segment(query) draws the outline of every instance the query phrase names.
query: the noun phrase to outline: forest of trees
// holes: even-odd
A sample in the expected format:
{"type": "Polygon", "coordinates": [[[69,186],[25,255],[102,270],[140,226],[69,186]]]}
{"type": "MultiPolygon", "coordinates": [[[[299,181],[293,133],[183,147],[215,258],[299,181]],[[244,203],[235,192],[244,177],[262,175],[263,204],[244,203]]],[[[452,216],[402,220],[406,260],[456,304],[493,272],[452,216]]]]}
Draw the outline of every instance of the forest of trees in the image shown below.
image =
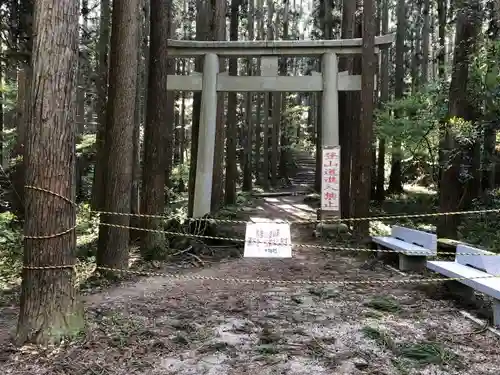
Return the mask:
{"type": "MultiPolygon", "coordinates": [[[[500,2],[495,0],[377,0],[309,0],[210,0],[49,0],[0,0],[0,58],[1,103],[0,107],[2,186],[0,230],[9,234],[6,250],[24,227],[25,243],[21,309],[18,333],[19,341],[47,342],[54,331],[62,335],[82,327],[83,321],[73,286],[75,277],[74,268],[63,267],[75,263],[77,215],[96,211],[159,215],[192,212],[201,93],[167,92],[167,74],[187,75],[201,70],[201,60],[168,57],[168,39],[202,40],[284,40],[361,38],[371,31],[375,34],[397,33],[394,47],[380,52],[373,95],[366,91],[339,94],[341,159],[341,217],[368,216],[370,200],[380,203],[388,196],[403,194],[405,184],[417,184],[436,192],[440,212],[463,211],[495,189],[500,180],[496,166],[497,127],[500,110],[500,2]],[[367,167],[371,172],[369,178],[358,178],[367,167]],[[28,267],[55,266],[43,272],[28,267]],[[50,190],[68,200],[35,188],[50,190]],[[372,100],[377,109],[369,111],[372,100]],[[171,202],[183,200],[182,207],[171,202]]],[[[238,192],[277,190],[288,184],[294,162],[290,150],[309,150],[313,155],[321,144],[320,93],[233,93],[219,93],[211,207],[214,216],[221,208],[238,204],[238,192]]],[[[153,232],[138,233],[115,226],[139,226],[151,229],[164,227],[162,219],[100,214],[100,222],[110,224],[99,228],[96,255],[97,265],[113,268],[128,268],[130,241],[139,241],[144,260],[163,259],[169,248],[164,234],[153,232]]],[[[280,58],[279,75],[306,75],[320,70],[319,58],[280,58]]],[[[257,59],[220,58],[220,70],[233,75],[259,75],[257,59]]],[[[363,57],[340,57],[339,68],[358,75],[371,69],[371,49],[364,46],[363,57]]],[[[438,236],[456,238],[460,222],[458,216],[443,216],[437,226],[438,236]]],[[[354,225],[359,239],[369,236],[368,221],[354,225]]],[[[321,168],[317,168],[315,190],[320,192],[321,168]]]]}

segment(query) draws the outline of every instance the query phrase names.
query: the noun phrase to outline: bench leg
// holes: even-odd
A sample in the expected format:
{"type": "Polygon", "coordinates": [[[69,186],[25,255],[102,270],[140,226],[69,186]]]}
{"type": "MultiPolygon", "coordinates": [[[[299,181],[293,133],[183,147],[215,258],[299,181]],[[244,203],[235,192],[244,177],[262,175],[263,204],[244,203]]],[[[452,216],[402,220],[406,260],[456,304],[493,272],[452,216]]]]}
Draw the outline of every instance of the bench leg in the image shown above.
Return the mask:
{"type": "Polygon", "coordinates": [[[461,299],[465,302],[469,303],[473,303],[475,300],[475,294],[473,288],[467,286],[457,281],[452,280],[450,281],[446,281],[446,285],[452,294],[461,299]]]}
{"type": "Polygon", "coordinates": [[[494,299],[492,303],[493,321],[493,325],[496,327],[500,328],[500,300],[496,299],[494,299]]]}
{"type": "MultiPolygon", "coordinates": [[[[376,253],[376,257],[378,260],[382,260],[386,257],[387,253],[378,251],[376,253]]],[[[376,247],[377,250],[381,250],[381,246],[377,244],[376,247]]]]}
{"type": "Polygon", "coordinates": [[[399,256],[399,269],[402,271],[421,271],[425,269],[426,265],[427,258],[424,256],[410,256],[400,253],[399,256]]]}
{"type": "MultiPolygon", "coordinates": [[[[392,252],[378,251],[376,253],[376,258],[381,261],[388,261],[392,260],[395,253],[392,252]]],[[[386,249],[382,246],[377,244],[377,250],[384,250],[386,249]]]]}

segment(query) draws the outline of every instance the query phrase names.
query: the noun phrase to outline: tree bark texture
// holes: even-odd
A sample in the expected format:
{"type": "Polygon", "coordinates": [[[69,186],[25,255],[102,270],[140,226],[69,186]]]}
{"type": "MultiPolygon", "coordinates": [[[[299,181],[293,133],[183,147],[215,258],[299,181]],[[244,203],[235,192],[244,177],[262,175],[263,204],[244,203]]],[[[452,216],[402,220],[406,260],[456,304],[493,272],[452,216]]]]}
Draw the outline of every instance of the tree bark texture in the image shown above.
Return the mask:
{"type": "MultiPolygon", "coordinates": [[[[16,134],[16,138],[11,157],[16,158],[24,153],[26,129],[29,119],[27,115],[29,111],[29,106],[28,93],[30,85],[29,76],[31,68],[25,65],[24,69],[20,69],[17,73],[17,101],[15,110],[16,134]]],[[[24,219],[24,195],[25,173],[25,160],[19,158],[11,170],[11,179],[13,183],[12,210],[20,220],[24,219]]]]}
{"type": "MultiPolygon", "coordinates": [[[[79,3],[75,0],[36,1],[34,32],[35,38],[33,52],[33,76],[25,154],[26,168],[26,185],[46,189],[65,197],[72,202],[75,198],[75,174],[76,90],[78,55],[78,29],[79,3]]],[[[73,266],[76,261],[76,237],[74,231],[69,231],[76,223],[76,206],[59,197],[32,189],[26,189],[26,205],[24,267],[54,266],[59,268],[44,270],[24,269],[21,290],[21,299],[17,335],[18,344],[29,342],[44,344],[59,341],[62,337],[77,333],[84,327],[83,312],[78,301],[78,293],[75,287],[75,272],[73,266]],[[64,234],[44,239],[34,239],[29,237],[54,235],[58,233],[64,234]]]]}
{"type": "Polygon", "coordinates": [[[102,210],[104,205],[104,177],[106,157],[105,144],[104,146],[106,131],[106,113],[108,80],[108,61],[110,37],[110,21],[111,13],[110,0],[101,0],[99,28],[99,36],[97,46],[98,61],[97,64],[97,80],[96,84],[97,94],[97,103],[96,107],[98,124],[96,138],[96,162],[94,170],[94,177],[92,187],[92,208],[95,210],[102,210]]]}
{"type": "MultiPolygon", "coordinates": [[[[464,199],[467,193],[463,188],[463,184],[460,180],[460,172],[463,152],[457,143],[452,123],[454,117],[467,121],[472,120],[470,110],[470,104],[467,91],[469,71],[471,56],[474,50],[481,18],[479,0],[463,1],[461,8],[457,12],[455,43],[452,74],[449,92],[448,117],[444,129],[443,145],[444,149],[442,153],[445,163],[441,176],[440,203],[440,212],[447,212],[457,211],[463,208],[464,199]]],[[[459,220],[457,215],[445,216],[440,217],[437,230],[439,237],[456,238],[459,220]]]]}
{"type": "MultiPolygon", "coordinates": [[[[252,191],[252,154],[253,132],[253,101],[254,93],[248,92],[244,94],[245,100],[245,113],[244,128],[241,133],[243,138],[244,149],[243,151],[244,159],[242,162],[243,177],[242,186],[243,191],[252,191]]],[[[248,40],[254,40],[254,35],[255,27],[254,29],[255,13],[254,0],[248,0],[248,40]]],[[[246,71],[248,76],[251,76],[255,74],[254,67],[254,60],[252,56],[248,56],[246,59],[246,71]]]]}
{"type": "MultiPolygon", "coordinates": [[[[236,151],[237,141],[237,92],[228,92],[227,122],[226,153],[226,167],[225,190],[225,204],[232,204],[236,203],[236,184],[238,175],[237,170],[237,155],[236,151]]],[[[231,41],[238,41],[238,36],[239,14],[240,0],[232,0],[230,8],[231,9],[230,18],[230,27],[229,32],[231,41]]],[[[229,75],[233,76],[237,76],[237,58],[229,58],[229,75]]]]}
{"type": "MultiPolygon", "coordinates": [[[[214,148],[214,164],[212,182],[211,209],[214,213],[222,207],[224,200],[224,165],[225,133],[225,93],[220,91],[217,95],[216,126],[216,134],[214,148]]],[[[211,0],[212,8],[212,16],[213,16],[211,32],[212,36],[212,40],[226,40],[226,0],[211,0]]],[[[219,72],[222,72],[226,69],[225,58],[219,58],[219,72]]]]}
{"type": "MultiPolygon", "coordinates": [[[[144,140],[143,196],[142,212],[151,215],[164,215],[165,195],[165,171],[167,167],[167,155],[172,154],[173,124],[171,117],[171,112],[166,104],[168,100],[167,90],[168,58],[167,52],[170,23],[170,0],[151,0],[150,31],[150,51],[146,122],[144,140]]],[[[161,249],[165,247],[165,239],[163,233],[145,232],[141,247],[141,253],[147,260],[161,255],[161,249]]],[[[153,229],[160,229],[163,223],[162,219],[145,219],[146,228],[153,229]]]]}
{"type": "MultiPolygon", "coordinates": [[[[385,165],[386,145],[386,141],[383,137],[379,139],[378,151],[376,191],[376,197],[377,201],[382,202],[385,198],[385,165]]],[[[381,81],[379,107],[382,109],[389,99],[389,71],[390,67],[389,62],[389,50],[387,49],[381,51],[381,63],[379,68],[380,74],[380,83],[381,81]]],[[[382,35],[388,34],[389,12],[389,6],[388,4],[389,0],[382,0],[382,10],[381,21],[382,35]]]]}
{"type": "MultiPolygon", "coordinates": [[[[352,182],[353,191],[352,200],[354,201],[353,208],[354,217],[365,217],[369,216],[369,210],[371,187],[372,139],[373,131],[374,91],[374,76],[376,72],[375,43],[375,8],[373,0],[364,0],[363,5],[363,26],[362,69],[361,80],[362,78],[360,128],[357,139],[357,147],[353,147],[353,167],[352,174],[357,177],[352,182]]],[[[363,220],[354,223],[354,232],[358,238],[369,239],[369,221],[363,220]]]]}
{"type": "MultiPolygon", "coordinates": [[[[351,140],[353,123],[351,122],[352,104],[352,93],[346,92],[339,92],[339,132],[341,149],[340,188],[340,199],[341,217],[345,218],[350,216],[350,198],[351,176],[351,140]]],[[[356,6],[356,0],[343,0],[341,32],[342,30],[342,39],[347,39],[354,38],[356,6]]],[[[352,75],[353,61],[352,57],[345,57],[341,56],[339,59],[339,71],[349,71],[352,75]]],[[[322,170],[320,164],[320,171],[322,170]]]]}
{"type": "MultiPolygon", "coordinates": [[[[108,212],[130,214],[133,165],[133,140],[135,112],[135,98],[137,79],[137,50],[139,46],[139,29],[138,16],[140,0],[122,0],[114,2],[113,6],[111,40],[109,81],[109,92],[107,112],[107,128],[105,142],[106,149],[104,210],[108,212]]],[[[129,229],[100,225],[99,238],[97,257],[97,264],[103,266],[121,268],[128,267],[128,257],[129,229]]],[[[101,215],[101,221],[115,225],[129,226],[130,217],[125,215],[101,215]]]]}
{"type": "MultiPolygon", "coordinates": [[[[398,0],[397,9],[397,30],[396,35],[395,58],[395,98],[400,100],[403,96],[405,87],[404,86],[405,64],[404,60],[406,27],[406,6],[404,0],[398,0]]],[[[402,176],[401,153],[401,144],[400,140],[393,140],[392,145],[392,153],[391,170],[388,189],[388,192],[397,194],[403,192],[402,176]]]]}

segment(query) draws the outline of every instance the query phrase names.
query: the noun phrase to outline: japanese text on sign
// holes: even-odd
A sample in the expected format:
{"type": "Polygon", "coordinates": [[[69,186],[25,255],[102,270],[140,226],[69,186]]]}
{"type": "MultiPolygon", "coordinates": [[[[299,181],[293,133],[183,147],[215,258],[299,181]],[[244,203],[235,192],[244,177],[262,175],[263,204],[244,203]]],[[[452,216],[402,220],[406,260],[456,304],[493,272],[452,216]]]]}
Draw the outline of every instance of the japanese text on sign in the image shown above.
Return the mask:
{"type": "Polygon", "coordinates": [[[292,257],[292,252],[290,228],[289,224],[283,223],[268,223],[248,223],[246,229],[244,253],[244,257],[277,258],[288,258],[292,257]]]}
{"type": "Polygon", "coordinates": [[[340,146],[336,146],[334,147],[324,147],[322,154],[322,170],[321,209],[324,211],[339,211],[340,191],[340,146]]]}

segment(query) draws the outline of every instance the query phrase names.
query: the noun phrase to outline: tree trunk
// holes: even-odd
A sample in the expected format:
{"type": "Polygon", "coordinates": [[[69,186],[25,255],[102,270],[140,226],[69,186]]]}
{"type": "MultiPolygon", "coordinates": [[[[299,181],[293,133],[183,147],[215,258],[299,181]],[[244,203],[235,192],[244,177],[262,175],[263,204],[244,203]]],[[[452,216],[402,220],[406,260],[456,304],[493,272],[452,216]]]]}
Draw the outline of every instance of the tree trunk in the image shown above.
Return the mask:
{"type": "MultiPolygon", "coordinates": [[[[370,180],[371,176],[373,120],[374,103],[373,99],[374,87],[374,76],[376,72],[375,45],[375,9],[373,0],[364,0],[363,5],[363,26],[362,73],[361,106],[360,125],[357,140],[357,147],[353,147],[353,167],[352,174],[357,177],[352,181],[353,193],[352,197],[353,205],[353,213],[354,217],[367,217],[369,214],[371,184],[370,180]]],[[[369,239],[369,221],[364,220],[354,222],[354,236],[360,239],[369,239]]]]}
{"type": "Polygon", "coordinates": [[[76,75],[78,63],[78,3],[71,0],[36,1],[34,29],[36,37],[33,49],[33,89],[30,104],[27,138],[25,153],[27,185],[49,190],[69,200],[29,188],[26,193],[26,207],[24,265],[19,318],[17,330],[17,343],[22,344],[28,342],[43,344],[58,342],[65,336],[77,334],[84,326],[83,313],[75,286],[76,238],[75,231],[70,229],[76,224],[76,207],[72,203],[75,198],[75,156],[76,75]],[[55,267],[51,269],[29,269],[29,267],[55,267]],[[52,236],[49,238],[31,238],[37,236],[52,236]]]}
{"type": "MultiPolygon", "coordinates": [[[[29,75],[30,68],[26,66],[19,70],[17,76],[17,92],[16,113],[15,117],[16,121],[16,138],[12,153],[12,157],[16,158],[23,155],[26,139],[26,129],[29,118],[28,116],[30,88],[29,75]]],[[[13,168],[11,178],[13,182],[13,190],[12,205],[13,211],[21,221],[24,217],[24,196],[25,174],[25,160],[21,159],[17,159],[13,168]]]]}
{"type": "MultiPolygon", "coordinates": [[[[243,176],[242,191],[251,191],[252,187],[252,158],[253,124],[253,93],[248,91],[245,95],[246,104],[245,107],[245,127],[242,133],[243,137],[244,149],[243,176]]],[[[254,38],[254,31],[255,7],[254,0],[248,0],[248,39],[252,41],[254,38]]],[[[253,68],[254,60],[252,56],[248,56],[246,59],[246,69],[248,77],[254,74],[253,68]]]]}
{"type": "MultiPolygon", "coordinates": [[[[236,203],[237,162],[236,164],[237,154],[236,155],[237,136],[237,92],[228,92],[227,122],[226,153],[226,168],[225,191],[225,204],[230,205],[236,203]]],[[[230,27],[229,32],[231,41],[238,41],[238,36],[239,18],[238,16],[239,12],[240,0],[231,0],[230,27]]],[[[229,58],[229,76],[237,76],[237,58],[229,58]]]]}
{"type": "MultiPolygon", "coordinates": [[[[164,179],[166,188],[168,188],[167,192],[170,191],[171,185],[171,178],[173,162],[175,129],[175,115],[176,111],[175,106],[177,92],[170,92],[168,95],[168,99],[166,103],[166,112],[168,115],[167,119],[163,121],[162,126],[166,127],[168,135],[166,139],[164,171],[165,177],[164,179]]],[[[167,58],[167,75],[175,75],[175,58],[167,58]]],[[[169,193],[163,195],[166,202],[170,202],[169,193]]],[[[170,27],[169,38],[172,32],[172,24],[170,27]]]]}
{"type": "MultiPolygon", "coordinates": [[[[151,0],[150,27],[150,47],[147,108],[144,141],[143,192],[142,213],[152,215],[164,215],[165,195],[165,172],[167,165],[167,157],[171,154],[173,134],[171,112],[166,104],[168,100],[167,90],[168,58],[167,51],[170,23],[170,0],[151,0]]],[[[149,260],[162,258],[166,246],[164,234],[155,232],[145,232],[141,244],[141,253],[144,258],[149,260]]],[[[154,231],[162,228],[163,220],[149,218],[144,220],[145,227],[154,231]]]]}
{"type": "MultiPolygon", "coordinates": [[[[276,188],[278,184],[279,140],[280,123],[281,115],[280,113],[281,107],[280,93],[271,93],[270,95],[269,106],[272,111],[271,143],[270,165],[271,183],[272,188],[276,188]]],[[[276,11],[276,21],[273,33],[273,22],[272,17],[276,10],[272,1],[268,0],[269,13],[268,16],[268,40],[273,40],[278,37],[279,13],[276,11]]]]}
{"type": "MultiPolygon", "coordinates": [[[[262,186],[264,190],[268,190],[270,187],[271,160],[270,149],[270,130],[272,130],[272,121],[270,118],[271,109],[272,105],[271,101],[272,95],[268,92],[264,92],[264,120],[263,143],[263,169],[262,167],[263,182],[262,186]]],[[[266,36],[266,40],[273,40],[273,29],[272,20],[274,11],[271,0],[267,0],[267,13],[266,36]]]]}
{"type": "MultiPolygon", "coordinates": [[[[107,152],[105,173],[106,179],[104,193],[104,210],[108,212],[130,214],[133,164],[133,144],[135,101],[138,63],[137,58],[137,50],[139,46],[139,20],[137,15],[140,10],[140,0],[123,0],[113,3],[109,82],[109,97],[107,111],[107,122],[108,128],[106,133],[105,146],[107,152]]],[[[97,256],[97,263],[101,266],[121,268],[128,268],[128,257],[129,229],[101,225],[100,229],[97,256]]],[[[101,222],[122,226],[128,226],[130,222],[130,217],[126,215],[101,215],[101,222]]]]}
{"type": "MultiPolygon", "coordinates": [[[[217,95],[216,130],[216,134],[214,148],[214,166],[212,180],[212,185],[211,208],[212,212],[218,211],[222,206],[224,199],[224,170],[225,126],[225,93],[220,91],[217,95]]],[[[211,0],[213,9],[212,16],[213,17],[211,35],[212,33],[212,40],[226,40],[226,0],[211,0]]],[[[225,71],[225,58],[219,58],[219,72],[225,71]]]]}
{"type": "MultiPolygon", "coordinates": [[[[483,133],[483,147],[481,165],[481,190],[483,191],[494,187],[495,179],[495,161],[496,129],[496,124],[498,121],[495,115],[497,104],[494,97],[488,96],[485,101],[485,112],[494,114],[488,120],[484,126],[483,133]]],[[[490,23],[488,33],[491,40],[488,55],[489,62],[488,71],[490,75],[497,69],[497,61],[498,51],[497,46],[500,39],[500,2],[497,1],[490,5],[490,23]]],[[[494,89],[496,82],[486,83],[486,88],[490,90],[494,89]]]]}
{"type": "MultiPolygon", "coordinates": [[[[33,0],[24,0],[20,2],[18,9],[23,11],[18,13],[19,18],[19,22],[17,30],[13,30],[18,36],[18,51],[22,57],[21,68],[17,73],[18,93],[18,98],[16,108],[15,123],[17,127],[16,138],[12,157],[15,158],[24,154],[26,131],[27,124],[29,120],[28,114],[31,105],[28,99],[31,92],[31,81],[32,75],[31,64],[33,40],[33,21],[34,7],[33,0]]],[[[25,160],[21,158],[16,164],[11,178],[15,192],[15,197],[13,201],[13,212],[21,221],[24,217],[24,196],[25,174],[25,160]]]]}
{"type": "MultiPolygon", "coordinates": [[[[376,191],[376,200],[381,203],[385,198],[385,165],[386,143],[385,139],[380,138],[378,148],[377,174],[376,191]]],[[[387,49],[381,51],[380,78],[381,85],[380,90],[380,96],[379,107],[381,108],[386,104],[389,99],[389,71],[390,67],[389,62],[389,50],[387,49]]],[[[389,0],[382,0],[382,19],[381,21],[382,35],[388,34],[389,12],[389,0]]]]}
{"type": "MultiPolygon", "coordinates": [[[[350,161],[351,165],[350,174],[351,174],[350,183],[350,192],[354,191],[356,188],[356,178],[354,178],[353,168],[357,161],[359,154],[355,149],[358,147],[358,143],[361,123],[361,116],[360,109],[362,105],[361,100],[361,91],[351,91],[349,97],[350,107],[351,105],[349,123],[351,124],[350,135],[350,151],[351,157],[350,161]]],[[[360,8],[356,13],[354,28],[354,37],[357,38],[362,37],[362,22],[360,8]]],[[[352,62],[352,74],[359,75],[362,73],[362,57],[358,55],[353,57],[352,62]]],[[[348,218],[352,215],[357,208],[354,207],[355,202],[351,194],[349,202],[349,207],[347,211],[348,218]]],[[[359,1],[357,6],[360,6],[359,1]]]]}
{"type": "Polygon", "coordinates": [[[96,107],[98,124],[96,138],[96,161],[94,171],[94,177],[92,187],[92,208],[95,210],[103,210],[104,206],[104,183],[106,158],[105,139],[107,123],[106,122],[106,111],[108,83],[108,61],[110,34],[110,21],[111,13],[110,0],[101,0],[99,27],[99,36],[97,46],[98,61],[97,64],[97,102],[96,107]]]}
{"type": "MultiPolygon", "coordinates": [[[[479,0],[472,0],[461,4],[462,8],[457,11],[457,16],[454,53],[452,74],[449,92],[449,102],[447,122],[444,127],[445,131],[443,144],[444,148],[442,152],[446,165],[441,174],[440,203],[440,212],[454,212],[463,208],[464,198],[467,194],[460,179],[460,173],[463,150],[460,150],[456,140],[455,130],[450,122],[452,118],[461,118],[467,121],[471,120],[470,105],[467,93],[468,80],[472,54],[474,50],[481,17],[479,0]]],[[[440,218],[437,229],[439,237],[456,238],[459,221],[458,215],[446,216],[440,218]]]]}
{"type": "MultiPolygon", "coordinates": [[[[181,104],[180,121],[179,144],[179,155],[180,153],[179,165],[183,165],[185,161],[185,151],[186,133],[185,129],[186,117],[186,95],[187,97],[185,90],[181,94],[181,104]]],[[[184,75],[187,70],[185,58],[182,61],[182,72],[184,75]]]]}
{"type": "MultiPolygon", "coordinates": [[[[88,78],[90,74],[90,68],[89,54],[90,44],[89,21],[88,17],[89,13],[88,0],[81,0],[81,16],[83,20],[83,24],[81,25],[80,50],[79,54],[78,75],[77,102],[77,127],[76,144],[80,143],[87,127],[86,120],[86,103],[90,95],[86,92],[89,90],[88,78]]],[[[81,155],[77,157],[76,166],[76,201],[81,203],[85,198],[85,189],[83,185],[83,178],[86,172],[87,166],[86,155],[81,155]]]]}
{"type": "MultiPolygon", "coordinates": [[[[181,97],[181,109],[180,118],[179,141],[179,164],[182,165],[184,164],[184,146],[186,143],[186,92],[182,90],[181,97]]],[[[184,58],[182,61],[182,75],[187,70],[186,65],[186,61],[184,58]]]]}
{"type": "MultiPolygon", "coordinates": [[[[263,118],[262,114],[263,106],[263,93],[257,93],[256,113],[255,136],[255,163],[254,163],[256,183],[261,186],[264,179],[262,173],[261,153],[262,145],[262,138],[263,128],[262,124],[263,118]]],[[[264,37],[264,0],[257,0],[257,39],[261,41],[264,37]]],[[[257,75],[261,76],[261,58],[257,58],[257,75]]]]}
{"type": "MultiPolygon", "coordinates": [[[[133,137],[134,141],[133,158],[133,185],[131,195],[131,213],[136,214],[141,213],[142,171],[143,140],[141,136],[141,130],[146,122],[147,90],[148,75],[149,55],[150,13],[150,0],[141,0],[141,13],[139,17],[140,27],[140,36],[139,40],[140,46],[138,50],[138,80],[136,92],[135,124],[133,137]]],[[[131,242],[139,241],[144,232],[138,229],[136,230],[131,230],[130,237],[131,242]]],[[[141,217],[137,216],[130,216],[130,227],[140,228],[141,224],[141,217]]]]}
{"type": "MultiPolygon", "coordinates": [[[[346,92],[339,92],[339,132],[341,149],[340,188],[340,199],[341,217],[346,218],[350,216],[350,210],[351,164],[351,145],[352,125],[351,118],[352,108],[351,97],[356,94],[346,92]]],[[[355,17],[356,9],[356,0],[344,0],[343,4],[342,23],[342,39],[347,39],[354,38],[355,17]]],[[[339,62],[339,71],[350,71],[352,74],[352,57],[340,57],[339,62]]]]}
{"type": "Polygon", "coordinates": [[[429,59],[430,37],[431,28],[430,26],[431,22],[430,5],[430,0],[424,0],[423,5],[423,14],[424,20],[422,34],[422,49],[421,72],[421,84],[425,86],[428,82],[429,72],[429,59]]]}
{"type": "MultiPolygon", "coordinates": [[[[280,176],[288,186],[289,180],[289,162],[290,164],[289,140],[288,129],[291,123],[285,116],[286,108],[286,103],[287,93],[277,92],[279,93],[275,93],[279,102],[280,123],[280,151],[279,170],[280,176]]],[[[282,40],[287,40],[289,37],[289,0],[284,2],[283,15],[283,29],[282,40]]],[[[281,57],[279,61],[279,75],[286,76],[287,74],[287,57],[281,57]]]]}
{"type": "MultiPolygon", "coordinates": [[[[405,44],[406,22],[406,15],[405,0],[398,0],[397,9],[397,22],[395,68],[395,99],[402,99],[404,92],[404,81],[405,69],[404,60],[405,44]]],[[[392,145],[392,152],[391,171],[388,189],[388,192],[398,194],[403,192],[402,178],[401,161],[402,155],[401,148],[401,144],[399,140],[393,140],[392,145]]]]}
{"type": "Polygon", "coordinates": [[[441,78],[445,78],[445,67],[446,45],[446,32],[447,8],[447,0],[437,0],[438,22],[438,34],[439,44],[437,57],[438,61],[438,76],[441,78]]]}
{"type": "MultiPolygon", "coordinates": [[[[18,50],[19,28],[18,22],[19,4],[17,1],[11,1],[9,9],[9,21],[7,45],[12,52],[18,50]]],[[[4,80],[6,87],[14,87],[17,83],[18,60],[14,58],[11,58],[5,61],[5,68],[4,80]]],[[[7,109],[4,107],[3,118],[4,130],[16,128],[16,113],[15,108],[11,108],[7,109]]],[[[11,149],[7,147],[3,144],[4,147],[3,152],[3,163],[2,165],[4,169],[8,169],[9,167],[11,156],[11,149]]],[[[18,199],[17,195],[13,191],[14,195],[10,200],[13,204],[13,207],[18,199]]]]}

